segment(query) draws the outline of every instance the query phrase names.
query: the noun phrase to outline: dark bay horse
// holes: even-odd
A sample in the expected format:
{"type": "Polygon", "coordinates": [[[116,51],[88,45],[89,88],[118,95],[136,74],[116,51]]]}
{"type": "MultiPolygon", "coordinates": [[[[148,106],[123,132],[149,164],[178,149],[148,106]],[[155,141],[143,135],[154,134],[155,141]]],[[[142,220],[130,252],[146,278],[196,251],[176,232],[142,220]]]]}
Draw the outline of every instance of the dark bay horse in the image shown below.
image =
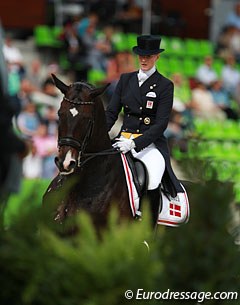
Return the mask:
{"type": "Polygon", "coordinates": [[[84,82],[76,82],[70,85],[66,85],[54,75],[52,76],[56,86],[64,95],[58,113],[59,117],[58,138],[58,145],[59,151],[55,161],[60,173],[52,180],[43,197],[43,204],[48,204],[52,194],[64,194],[64,196],[58,196],[58,202],[54,218],[61,222],[68,216],[72,215],[81,210],[87,211],[91,216],[95,225],[100,226],[104,225],[107,219],[108,213],[112,205],[116,205],[119,212],[120,217],[131,218],[131,213],[128,196],[126,183],[120,154],[112,149],[112,145],[107,130],[104,108],[100,96],[107,87],[95,88],[84,82]],[[73,183],[67,184],[72,179],[73,183]]]}

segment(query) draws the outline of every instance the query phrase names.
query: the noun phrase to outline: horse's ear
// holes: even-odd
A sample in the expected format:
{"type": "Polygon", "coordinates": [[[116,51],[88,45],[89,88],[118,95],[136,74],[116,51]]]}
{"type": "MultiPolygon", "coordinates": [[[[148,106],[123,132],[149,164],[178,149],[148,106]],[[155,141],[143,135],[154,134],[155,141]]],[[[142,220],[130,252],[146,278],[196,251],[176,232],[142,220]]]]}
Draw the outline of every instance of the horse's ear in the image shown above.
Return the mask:
{"type": "Polygon", "coordinates": [[[90,98],[94,98],[102,94],[103,94],[106,89],[110,84],[109,82],[108,84],[102,87],[91,89],[89,96],[90,98]]]}
{"type": "Polygon", "coordinates": [[[53,79],[54,83],[59,90],[65,95],[67,91],[69,88],[70,87],[65,84],[53,74],[51,74],[53,79]]]}

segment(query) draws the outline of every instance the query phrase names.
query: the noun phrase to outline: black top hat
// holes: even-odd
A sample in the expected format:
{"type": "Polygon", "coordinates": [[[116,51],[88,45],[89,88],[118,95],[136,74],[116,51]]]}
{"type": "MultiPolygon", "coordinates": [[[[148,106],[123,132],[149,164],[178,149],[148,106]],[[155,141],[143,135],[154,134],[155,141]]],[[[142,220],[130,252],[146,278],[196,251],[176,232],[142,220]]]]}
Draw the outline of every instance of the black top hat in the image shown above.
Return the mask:
{"type": "Polygon", "coordinates": [[[164,49],[160,49],[161,38],[157,36],[149,35],[143,35],[137,37],[137,46],[134,46],[132,49],[134,53],[144,56],[145,55],[154,55],[160,53],[164,51],[164,49]]]}

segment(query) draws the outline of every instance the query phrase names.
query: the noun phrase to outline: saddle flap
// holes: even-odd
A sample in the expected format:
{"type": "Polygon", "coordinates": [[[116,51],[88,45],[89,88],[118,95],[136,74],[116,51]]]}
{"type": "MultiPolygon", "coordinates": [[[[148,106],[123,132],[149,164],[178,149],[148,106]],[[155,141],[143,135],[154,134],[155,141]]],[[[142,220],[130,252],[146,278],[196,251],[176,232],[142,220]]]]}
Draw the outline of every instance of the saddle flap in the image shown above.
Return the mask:
{"type": "Polygon", "coordinates": [[[125,154],[129,166],[133,176],[133,180],[140,198],[146,192],[147,188],[148,176],[147,170],[145,164],[140,160],[136,158],[135,159],[131,153],[126,153],[128,154],[125,154]]]}

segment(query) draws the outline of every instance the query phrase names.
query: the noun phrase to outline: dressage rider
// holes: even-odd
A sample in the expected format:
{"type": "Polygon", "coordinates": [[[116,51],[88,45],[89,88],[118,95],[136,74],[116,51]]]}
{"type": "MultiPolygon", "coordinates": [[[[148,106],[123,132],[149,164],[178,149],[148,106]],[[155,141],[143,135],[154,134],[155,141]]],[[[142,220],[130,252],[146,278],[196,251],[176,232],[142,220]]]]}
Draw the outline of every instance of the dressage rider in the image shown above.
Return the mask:
{"type": "Polygon", "coordinates": [[[168,146],[164,133],[167,127],[173,104],[173,93],[174,87],[172,81],[168,79],[158,72],[156,68],[156,63],[164,49],[160,49],[161,37],[150,35],[142,35],[137,38],[137,46],[133,46],[133,52],[138,55],[140,69],[134,72],[122,74],[109,104],[106,110],[106,118],[109,131],[116,121],[123,106],[124,112],[123,123],[121,129],[121,133],[114,145],[123,153],[131,151],[134,157],[140,159],[145,164],[149,174],[148,189],[148,195],[155,224],[158,218],[160,195],[159,186],[161,182],[167,191],[174,197],[180,192],[184,192],[171,167],[168,146]]]}

